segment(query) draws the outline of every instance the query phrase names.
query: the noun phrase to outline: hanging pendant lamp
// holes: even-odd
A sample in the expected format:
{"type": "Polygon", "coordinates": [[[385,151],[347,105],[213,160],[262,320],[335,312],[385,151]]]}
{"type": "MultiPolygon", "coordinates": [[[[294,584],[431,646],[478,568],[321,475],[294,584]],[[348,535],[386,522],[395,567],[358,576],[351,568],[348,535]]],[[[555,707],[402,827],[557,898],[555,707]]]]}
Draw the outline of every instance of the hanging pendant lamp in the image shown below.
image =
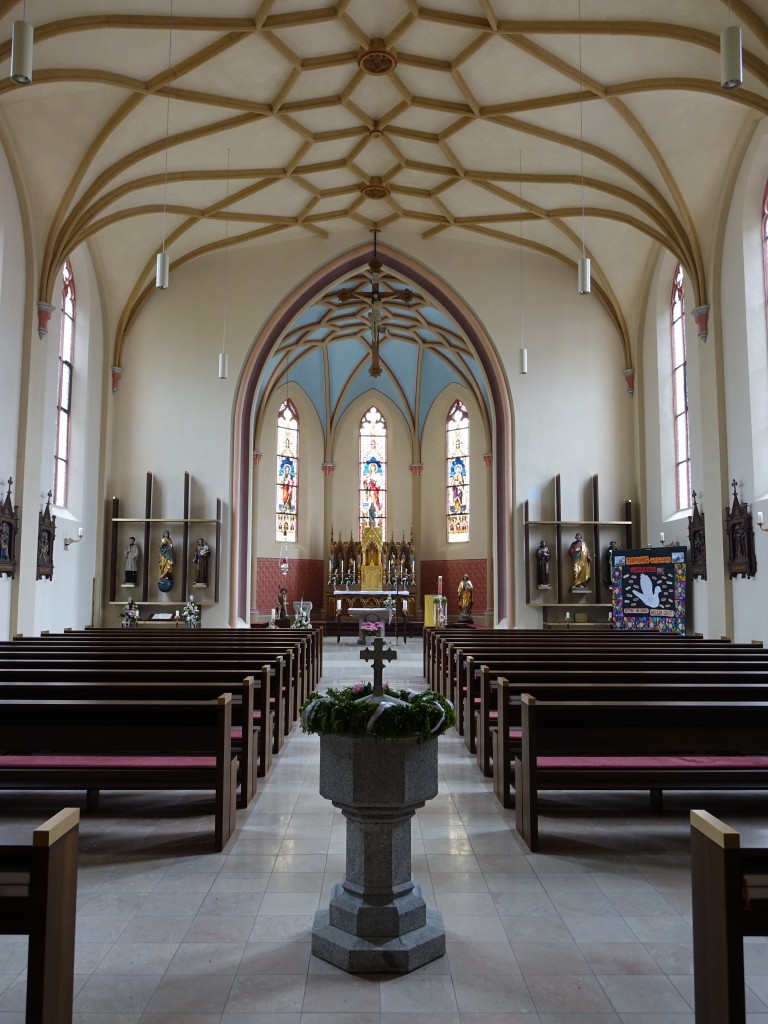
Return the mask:
{"type": "MultiPolygon", "coordinates": [[[[25,20],[20,20],[13,23],[12,36],[10,74],[11,79],[18,84],[28,84],[32,82],[33,64],[33,46],[34,30],[32,25],[25,20]]],[[[25,2],[23,12],[23,18],[25,18],[26,8],[25,2]]]]}

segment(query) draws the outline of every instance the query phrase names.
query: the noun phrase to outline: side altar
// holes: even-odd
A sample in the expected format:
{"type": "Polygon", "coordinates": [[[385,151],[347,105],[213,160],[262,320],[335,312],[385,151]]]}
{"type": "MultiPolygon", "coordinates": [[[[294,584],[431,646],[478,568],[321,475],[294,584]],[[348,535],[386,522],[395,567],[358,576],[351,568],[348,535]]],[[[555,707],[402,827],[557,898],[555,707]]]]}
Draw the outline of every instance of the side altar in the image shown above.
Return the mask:
{"type": "Polygon", "coordinates": [[[350,609],[382,609],[390,599],[396,598],[397,612],[409,618],[414,618],[419,604],[415,578],[415,556],[413,539],[383,541],[381,526],[365,524],[360,541],[335,539],[332,530],[329,548],[328,575],[326,586],[326,616],[329,620],[338,617],[350,618],[350,609]]]}

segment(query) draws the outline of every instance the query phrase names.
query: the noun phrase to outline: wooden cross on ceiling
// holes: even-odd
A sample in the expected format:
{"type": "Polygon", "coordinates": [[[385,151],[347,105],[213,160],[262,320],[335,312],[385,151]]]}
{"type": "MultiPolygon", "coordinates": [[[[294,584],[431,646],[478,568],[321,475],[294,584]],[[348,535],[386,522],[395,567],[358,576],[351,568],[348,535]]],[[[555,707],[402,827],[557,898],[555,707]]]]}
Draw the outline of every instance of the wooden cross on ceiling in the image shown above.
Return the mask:
{"type": "Polygon", "coordinates": [[[376,696],[383,696],[382,675],[385,661],[390,661],[397,658],[397,653],[391,649],[386,647],[384,640],[378,635],[373,641],[373,650],[367,647],[360,651],[360,659],[367,661],[372,661],[373,665],[374,680],[372,693],[376,696]]]}

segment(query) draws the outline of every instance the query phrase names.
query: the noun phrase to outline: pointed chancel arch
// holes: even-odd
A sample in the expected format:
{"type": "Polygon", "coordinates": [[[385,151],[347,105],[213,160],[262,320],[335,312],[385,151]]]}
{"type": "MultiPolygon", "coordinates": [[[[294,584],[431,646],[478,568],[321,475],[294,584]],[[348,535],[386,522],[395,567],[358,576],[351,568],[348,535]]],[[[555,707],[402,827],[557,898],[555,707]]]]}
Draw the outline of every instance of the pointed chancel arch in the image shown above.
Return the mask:
{"type": "MultiPolygon", "coordinates": [[[[505,372],[491,339],[480,322],[461,298],[420,263],[392,249],[379,246],[378,255],[384,265],[431,297],[453,321],[471,345],[483,375],[490,408],[490,428],[492,453],[485,462],[493,474],[493,562],[496,580],[489,580],[489,593],[494,595],[494,617],[501,625],[513,619],[512,557],[512,510],[515,504],[513,478],[511,470],[513,447],[513,413],[505,372]]],[[[365,245],[337,257],[299,285],[275,311],[259,332],[244,366],[237,391],[234,413],[232,510],[233,530],[231,549],[230,602],[232,625],[248,620],[248,577],[250,561],[250,505],[252,460],[251,444],[259,389],[284,335],[302,312],[341,279],[365,268],[373,256],[372,247],[365,245]]]]}

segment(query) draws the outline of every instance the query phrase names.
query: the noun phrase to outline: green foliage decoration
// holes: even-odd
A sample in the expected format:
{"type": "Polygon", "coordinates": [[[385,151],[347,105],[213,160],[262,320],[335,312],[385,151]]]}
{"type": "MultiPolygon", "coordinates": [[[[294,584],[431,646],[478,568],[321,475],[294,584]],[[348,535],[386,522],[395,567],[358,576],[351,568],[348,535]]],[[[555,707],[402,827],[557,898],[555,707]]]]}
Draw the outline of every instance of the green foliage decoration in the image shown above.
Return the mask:
{"type": "Polygon", "coordinates": [[[361,736],[371,736],[378,739],[417,737],[423,741],[440,735],[455,724],[454,705],[441,695],[429,690],[418,692],[406,689],[393,689],[384,684],[384,702],[364,699],[372,695],[373,683],[367,682],[340,689],[329,688],[325,693],[312,692],[301,706],[301,728],[306,733],[361,736]],[[396,700],[387,702],[387,696],[396,700]]]}

